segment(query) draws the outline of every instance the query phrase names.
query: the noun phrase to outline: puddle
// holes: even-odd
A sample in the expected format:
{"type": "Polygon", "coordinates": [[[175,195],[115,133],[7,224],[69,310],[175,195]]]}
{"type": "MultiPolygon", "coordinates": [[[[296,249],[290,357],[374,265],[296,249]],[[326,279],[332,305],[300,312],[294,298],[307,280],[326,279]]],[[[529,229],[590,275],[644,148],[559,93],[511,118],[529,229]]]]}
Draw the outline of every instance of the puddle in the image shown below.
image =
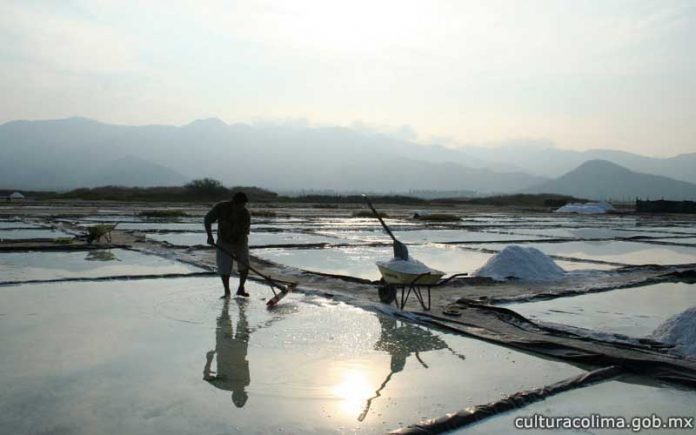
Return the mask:
{"type": "MultiPolygon", "coordinates": [[[[603,430],[596,429],[582,430],[516,430],[514,425],[515,418],[532,416],[537,413],[546,416],[573,416],[586,417],[596,414],[602,416],[619,416],[629,419],[636,416],[649,417],[654,414],[665,419],[672,416],[696,417],[696,391],[682,389],[666,384],[654,383],[644,378],[626,377],[621,380],[609,381],[565,392],[547,399],[478,423],[450,433],[463,434],[521,433],[530,434],[571,433],[634,434],[639,431],[611,429],[603,430]]],[[[693,429],[683,430],[673,430],[663,429],[653,431],[649,428],[639,433],[680,434],[693,433],[693,429]]]]}
{"type": "MultiPolygon", "coordinates": [[[[530,246],[539,249],[547,255],[556,255],[581,259],[596,260],[634,265],[651,264],[658,264],[662,265],[696,263],[696,250],[688,247],[670,246],[636,242],[614,241],[601,241],[591,242],[573,241],[560,243],[525,243],[524,246],[530,246]]],[[[478,245],[479,248],[501,250],[507,245],[501,244],[478,245]]]]}
{"type": "Polygon", "coordinates": [[[663,283],[641,287],[621,289],[570,297],[560,298],[544,301],[504,305],[531,319],[562,324],[637,337],[646,336],[668,318],[696,304],[696,285],[683,283],[663,283]]]}
{"type": "Polygon", "coordinates": [[[271,295],[267,288],[250,283],[251,300],[232,299],[228,304],[216,299],[221,287],[216,278],[184,278],[172,280],[27,285],[6,287],[0,294],[0,304],[10,313],[0,317],[0,421],[4,429],[13,433],[238,433],[324,433],[336,431],[380,433],[426,418],[496,399],[519,390],[541,386],[583,372],[574,366],[539,358],[480,341],[409,325],[346,305],[297,294],[289,295],[276,310],[268,312],[262,299],[271,295]]]}
{"type": "MultiPolygon", "coordinates": [[[[331,243],[342,243],[340,239],[330,237],[301,233],[289,233],[281,232],[277,233],[267,232],[252,232],[249,236],[249,246],[281,245],[285,244],[289,245],[304,244],[331,243]]],[[[176,245],[184,246],[205,245],[207,238],[206,233],[170,233],[166,234],[148,234],[147,237],[154,240],[163,241],[176,245]]]]}
{"type": "Polygon", "coordinates": [[[68,238],[72,239],[73,235],[62,231],[45,228],[28,228],[26,229],[0,230],[0,241],[5,240],[39,239],[47,239],[68,238]]]}
{"type": "Polygon", "coordinates": [[[0,253],[0,281],[20,281],[67,278],[89,278],[113,276],[161,274],[199,272],[202,270],[193,266],[159,257],[121,249],[104,250],[69,252],[22,252],[0,253]]]}
{"type": "MultiPolygon", "coordinates": [[[[393,254],[391,246],[387,247],[360,247],[313,249],[267,249],[254,251],[254,255],[282,264],[306,270],[351,276],[374,280],[380,279],[380,274],[374,262],[391,258],[393,254]]],[[[438,269],[449,274],[466,272],[470,273],[484,264],[493,255],[475,251],[467,251],[453,246],[437,245],[408,246],[410,256],[417,259],[432,268],[438,269]]]]}

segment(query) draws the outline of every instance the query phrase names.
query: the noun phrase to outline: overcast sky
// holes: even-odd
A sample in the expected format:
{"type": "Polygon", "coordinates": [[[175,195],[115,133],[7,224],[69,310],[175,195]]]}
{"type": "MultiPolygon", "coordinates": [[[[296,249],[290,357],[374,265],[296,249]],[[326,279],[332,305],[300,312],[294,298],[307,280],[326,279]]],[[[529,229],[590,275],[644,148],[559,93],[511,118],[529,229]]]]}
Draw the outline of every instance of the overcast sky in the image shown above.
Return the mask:
{"type": "Polygon", "coordinates": [[[199,118],[216,117],[228,122],[305,120],[313,125],[362,125],[397,130],[425,142],[456,144],[485,144],[520,138],[548,139],[562,149],[614,148],[662,157],[696,150],[696,1],[628,1],[364,0],[132,1],[84,0],[64,1],[0,0],[0,122],[17,119],[40,119],[84,116],[118,124],[183,124],[199,118]]]}

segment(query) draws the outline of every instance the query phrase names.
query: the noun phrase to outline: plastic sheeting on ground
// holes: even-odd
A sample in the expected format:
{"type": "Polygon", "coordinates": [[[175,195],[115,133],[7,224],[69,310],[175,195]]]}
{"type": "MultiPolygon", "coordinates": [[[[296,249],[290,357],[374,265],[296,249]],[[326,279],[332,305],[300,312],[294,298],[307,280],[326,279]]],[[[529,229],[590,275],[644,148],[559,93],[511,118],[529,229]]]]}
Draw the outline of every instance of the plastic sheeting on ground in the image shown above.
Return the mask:
{"type": "Polygon", "coordinates": [[[409,317],[418,319],[425,323],[450,331],[560,359],[599,367],[616,365],[631,373],[647,376],[696,388],[696,360],[676,357],[666,352],[665,345],[651,340],[642,340],[636,343],[606,341],[595,338],[582,336],[558,329],[537,324],[509,309],[477,303],[466,299],[461,299],[447,308],[446,312],[450,315],[460,313],[460,319],[437,316],[424,313],[409,313],[409,317]]]}
{"type": "Polygon", "coordinates": [[[599,369],[570,378],[536,389],[518,392],[493,402],[468,408],[436,419],[426,420],[413,425],[390,432],[393,434],[410,435],[437,434],[459,428],[492,416],[542,400],[554,395],[573,389],[582,387],[617,376],[622,372],[622,368],[617,365],[599,369]]]}

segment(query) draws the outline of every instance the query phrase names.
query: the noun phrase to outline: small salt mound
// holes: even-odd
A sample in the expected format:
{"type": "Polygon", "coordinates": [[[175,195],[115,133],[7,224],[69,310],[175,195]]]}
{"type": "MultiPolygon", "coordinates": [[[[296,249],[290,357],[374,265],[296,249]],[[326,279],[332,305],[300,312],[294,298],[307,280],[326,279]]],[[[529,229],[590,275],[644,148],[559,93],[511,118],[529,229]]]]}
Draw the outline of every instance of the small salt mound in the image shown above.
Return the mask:
{"type": "Polygon", "coordinates": [[[575,203],[567,204],[554,211],[557,213],[568,213],[591,214],[603,214],[612,211],[612,212],[617,210],[610,204],[605,202],[599,202],[597,203],[584,203],[586,204],[575,203]]]}
{"type": "Polygon", "coordinates": [[[681,313],[671,317],[663,323],[651,334],[651,338],[661,342],[675,346],[673,350],[685,355],[696,358],[696,305],[681,313]]]}
{"type": "Polygon", "coordinates": [[[390,270],[401,273],[412,274],[420,274],[434,272],[438,272],[426,266],[424,263],[409,257],[409,259],[405,260],[394,258],[388,261],[384,262],[377,262],[377,264],[390,270]]]}
{"type": "Polygon", "coordinates": [[[551,281],[560,279],[565,276],[565,271],[559,266],[548,256],[536,248],[511,245],[506,247],[500,252],[488,260],[485,265],[474,272],[474,276],[486,277],[501,281],[511,278],[527,281],[551,281]]]}

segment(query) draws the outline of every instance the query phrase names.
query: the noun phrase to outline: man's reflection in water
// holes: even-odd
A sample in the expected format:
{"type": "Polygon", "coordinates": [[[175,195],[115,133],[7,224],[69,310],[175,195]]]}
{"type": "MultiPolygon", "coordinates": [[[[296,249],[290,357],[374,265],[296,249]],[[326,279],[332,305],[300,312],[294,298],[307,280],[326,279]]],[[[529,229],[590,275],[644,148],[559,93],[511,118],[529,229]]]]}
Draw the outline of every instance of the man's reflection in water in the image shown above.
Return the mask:
{"type": "Polygon", "coordinates": [[[363,421],[369,411],[373,400],[379,397],[393,376],[403,370],[408,358],[412,353],[423,367],[428,368],[427,364],[421,359],[420,353],[443,349],[446,349],[459,358],[464,360],[465,356],[457,353],[442,340],[428,329],[419,327],[403,322],[399,322],[395,318],[385,315],[378,315],[377,318],[380,322],[381,330],[380,338],[374,346],[375,350],[387,352],[391,355],[390,371],[383,382],[376,391],[374,396],[368,399],[364,410],[358,418],[359,421],[363,421]]]}
{"type": "Polygon", "coordinates": [[[249,338],[253,332],[269,326],[283,317],[279,316],[280,310],[273,310],[276,316],[253,328],[249,327],[246,314],[247,304],[251,302],[247,299],[235,298],[234,300],[238,307],[239,317],[236,326],[236,334],[232,326],[232,321],[229,314],[230,299],[224,299],[222,311],[217,320],[216,337],[216,349],[207,352],[205,366],[203,372],[203,379],[218,388],[223,390],[232,392],[232,402],[239,408],[243,407],[249,398],[246,389],[250,384],[250,375],[249,362],[247,358],[249,338]],[[211,367],[217,353],[217,371],[213,371],[211,367]]]}
{"type": "Polygon", "coordinates": [[[249,363],[247,359],[248,345],[250,333],[246,316],[246,300],[235,300],[239,308],[239,319],[236,326],[236,334],[233,333],[232,321],[229,315],[229,299],[225,299],[221,316],[217,319],[216,338],[216,348],[206,353],[206,363],[204,369],[204,379],[216,387],[228,391],[232,391],[232,402],[239,408],[243,407],[248,399],[248,394],[245,389],[250,383],[249,363]],[[212,360],[217,353],[217,373],[211,370],[212,360]]]}

